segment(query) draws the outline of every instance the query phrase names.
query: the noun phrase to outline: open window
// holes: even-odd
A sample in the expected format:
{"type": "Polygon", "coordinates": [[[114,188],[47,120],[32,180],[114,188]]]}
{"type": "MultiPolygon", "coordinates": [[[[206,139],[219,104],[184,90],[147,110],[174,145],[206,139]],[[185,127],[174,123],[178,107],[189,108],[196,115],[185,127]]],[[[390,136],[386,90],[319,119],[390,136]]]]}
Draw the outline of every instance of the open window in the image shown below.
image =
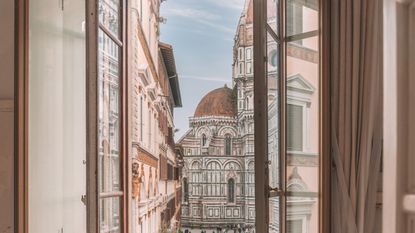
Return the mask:
{"type": "Polygon", "coordinates": [[[260,0],[254,2],[254,43],[255,139],[255,158],[256,222],[257,232],[310,233],[319,232],[320,216],[319,194],[320,186],[320,85],[319,62],[320,58],[319,45],[319,6],[317,0],[310,1],[294,0],[260,0]],[[267,62],[263,62],[263,56],[267,62]]]}

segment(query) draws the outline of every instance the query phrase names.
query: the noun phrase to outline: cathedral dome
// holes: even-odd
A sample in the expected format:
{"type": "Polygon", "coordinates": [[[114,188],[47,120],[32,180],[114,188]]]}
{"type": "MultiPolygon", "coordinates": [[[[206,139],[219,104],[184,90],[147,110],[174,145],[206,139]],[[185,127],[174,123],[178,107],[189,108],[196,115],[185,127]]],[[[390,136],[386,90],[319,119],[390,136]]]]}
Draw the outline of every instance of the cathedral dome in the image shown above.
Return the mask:
{"type": "Polygon", "coordinates": [[[194,114],[194,117],[213,116],[227,116],[232,117],[236,115],[236,106],[233,95],[233,91],[225,85],[224,87],[216,89],[210,92],[203,97],[199,103],[194,114]]]}

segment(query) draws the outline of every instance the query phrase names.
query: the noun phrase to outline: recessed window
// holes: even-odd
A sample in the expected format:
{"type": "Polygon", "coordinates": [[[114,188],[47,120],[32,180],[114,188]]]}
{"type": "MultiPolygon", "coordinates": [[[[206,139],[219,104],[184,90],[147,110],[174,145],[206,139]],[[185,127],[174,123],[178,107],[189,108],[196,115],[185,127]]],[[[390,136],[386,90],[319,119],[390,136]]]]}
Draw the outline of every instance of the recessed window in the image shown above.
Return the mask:
{"type": "Polygon", "coordinates": [[[246,60],[251,60],[252,58],[252,49],[251,48],[247,48],[246,51],[246,60]]]}
{"type": "Polygon", "coordinates": [[[252,74],[252,63],[250,62],[249,61],[246,65],[246,70],[247,74],[252,74]]]}
{"type": "Polygon", "coordinates": [[[287,233],[303,233],[302,228],[303,230],[303,227],[302,220],[288,220],[287,223],[287,233]]]}
{"type": "Polygon", "coordinates": [[[205,134],[203,134],[202,137],[202,146],[205,147],[207,143],[207,138],[205,134]]]}
{"type": "Polygon", "coordinates": [[[244,52],[244,48],[240,47],[242,48],[239,48],[238,52],[239,56],[239,61],[242,61],[243,60],[244,52]]]}
{"type": "Polygon", "coordinates": [[[189,186],[187,178],[183,178],[183,198],[184,202],[188,202],[189,198],[189,186]]]}
{"type": "Polygon", "coordinates": [[[231,154],[231,139],[230,135],[226,135],[225,140],[225,155],[226,155],[230,156],[231,154]]]}
{"type": "Polygon", "coordinates": [[[288,104],[287,107],[287,144],[288,150],[295,151],[302,151],[303,149],[303,107],[298,105],[288,104]]]}
{"type": "Polygon", "coordinates": [[[228,202],[233,203],[235,200],[235,182],[233,178],[230,178],[228,181],[228,202]]]}
{"type": "Polygon", "coordinates": [[[240,62],[242,63],[239,63],[239,74],[242,75],[244,74],[244,63],[240,62]]]}

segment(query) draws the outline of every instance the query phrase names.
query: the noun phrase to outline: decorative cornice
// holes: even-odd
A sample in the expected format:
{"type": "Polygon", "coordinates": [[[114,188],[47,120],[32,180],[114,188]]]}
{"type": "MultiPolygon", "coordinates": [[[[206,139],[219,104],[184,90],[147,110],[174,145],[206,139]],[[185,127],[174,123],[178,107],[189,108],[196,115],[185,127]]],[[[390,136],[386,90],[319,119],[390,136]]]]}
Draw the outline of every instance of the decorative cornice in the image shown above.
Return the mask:
{"type": "Polygon", "coordinates": [[[319,166],[319,162],[318,155],[316,154],[308,153],[304,153],[288,152],[287,157],[287,164],[290,166],[310,167],[315,167],[319,166]]]}
{"type": "Polygon", "coordinates": [[[133,147],[136,147],[137,149],[137,160],[140,162],[142,162],[152,167],[157,168],[158,166],[158,158],[153,155],[149,152],[147,151],[143,148],[137,143],[133,143],[133,147]]]}
{"type": "Polygon", "coordinates": [[[205,124],[220,125],[236,125],[237,122],[236,118],[232,117],[218,116],[205,116],[201,117],[190,117],[189,120],[189,125],[193,127],[198,126],[207,125],[205,124]]]}
{"type": "Polygon", "coordinates": [[[289,43],[287,49],[287,54],[288,56],[296,58],[318,64],[319,60],[319,57],[318,52],[309,48],[307,48],[303,46],[291,43],[289,43]]]}

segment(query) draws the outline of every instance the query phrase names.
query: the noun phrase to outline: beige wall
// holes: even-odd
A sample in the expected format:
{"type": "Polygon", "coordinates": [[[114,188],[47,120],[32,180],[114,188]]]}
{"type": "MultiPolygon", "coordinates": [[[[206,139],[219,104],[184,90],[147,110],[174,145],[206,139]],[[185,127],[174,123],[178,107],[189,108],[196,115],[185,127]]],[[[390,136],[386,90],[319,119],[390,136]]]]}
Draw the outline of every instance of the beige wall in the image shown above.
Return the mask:
{"type": "Polygon", "coordinates": [[[13,232],[13,148],[13,111],[12,113],[14,89],[13,87],[14,56],[13,58],[14,44],[14,0],[0,0],[0,42],[0,71],[0,141],[0,210],[0,232],[10,233],[13,232]]]}

